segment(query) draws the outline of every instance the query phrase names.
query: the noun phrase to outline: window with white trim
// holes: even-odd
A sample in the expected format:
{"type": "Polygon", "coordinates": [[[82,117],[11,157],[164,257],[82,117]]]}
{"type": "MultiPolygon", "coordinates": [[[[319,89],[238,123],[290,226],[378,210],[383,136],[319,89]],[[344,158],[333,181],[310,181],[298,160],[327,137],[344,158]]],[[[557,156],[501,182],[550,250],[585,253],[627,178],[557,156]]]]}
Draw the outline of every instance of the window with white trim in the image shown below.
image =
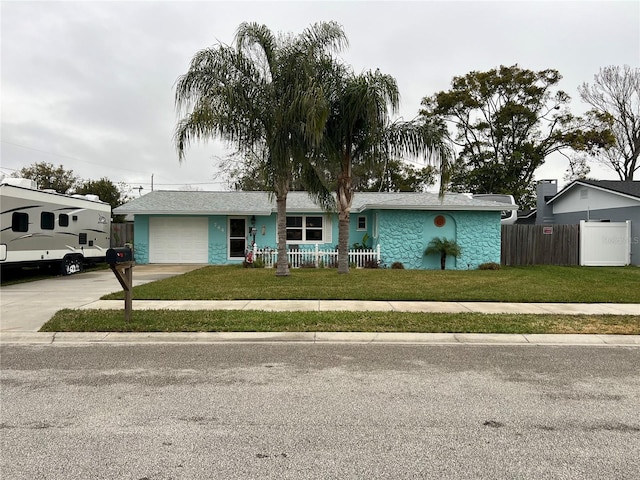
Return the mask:
{"type": "Polygon", "coordinates": [[[363,231],[367,230],[367,217],[365,216],[358,216],[357,219],[357,230],[359,231],[363,231]]]}
{"type": "Polygon", "coordinates": [[[288,242],[298,242],[319,243],[324,241],[324,220],[323,216],[306,216],[287,216],[286,221],[287,236],[286,237],[288,242]]]}

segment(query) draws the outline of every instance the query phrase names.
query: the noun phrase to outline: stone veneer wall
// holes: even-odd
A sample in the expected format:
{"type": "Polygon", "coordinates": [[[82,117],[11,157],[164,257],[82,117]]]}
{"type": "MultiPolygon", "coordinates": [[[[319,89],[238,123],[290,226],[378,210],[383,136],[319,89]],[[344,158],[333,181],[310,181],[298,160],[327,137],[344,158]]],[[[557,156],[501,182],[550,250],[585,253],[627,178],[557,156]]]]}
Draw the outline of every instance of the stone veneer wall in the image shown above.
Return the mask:
{"type": "Polygon", "coordinates": [[[500,252],[501,232],[499,212],[468,212],[392,211],[378,211],[378,226],[382,260],[388,267],[394,262],[402,262],[407,269],[419,269],[431,264],[425,263],[424,250],[431,239],[436,236],[445,236],[450,239],[455,239],[462,248],[462,255],[457,259],[447,259],[447,268],[462,269],[476,269],[481,263],[490,262],[500,263],[500,252]],[[434,226],[433,220],[438,213],[447,219],[446,227],[441,229],[434,226]]]}
{"type": "Polygon", "coordinates": [[[208,255],[208,260],[209,264],[220,265],[231,263],[227,258],[227,216],[211,216],[209,219],[208,255]]]}
{"type": "Polygon", "coordinates": [[[149,217],[145,215],[136,215],[134,223],[134,240],[133,253],[135,262],[139,264],[149,264],[149,217]]]}
{"type": "Polygon", "coordinates": [[[480,264],[490,262],[500,263],[501,251],[501,233],[500,212],[466,212],[453,212],[457,220],[457,240],[462,249],[462,254],[458,261],[458,269],[476,269],[480,264]]]}
{"type": "Polygon", "coordinates": [[[380,244],[382,261],[389,267],[394,262],[401,262],[408,269],[421,269],[423,253],[425,247],[422,243],[418,244],[417,239],[421,239],[425,221],[425,216],[423,212],[401,211],[385,211],[378,212],[378,240],[380,244]]]}

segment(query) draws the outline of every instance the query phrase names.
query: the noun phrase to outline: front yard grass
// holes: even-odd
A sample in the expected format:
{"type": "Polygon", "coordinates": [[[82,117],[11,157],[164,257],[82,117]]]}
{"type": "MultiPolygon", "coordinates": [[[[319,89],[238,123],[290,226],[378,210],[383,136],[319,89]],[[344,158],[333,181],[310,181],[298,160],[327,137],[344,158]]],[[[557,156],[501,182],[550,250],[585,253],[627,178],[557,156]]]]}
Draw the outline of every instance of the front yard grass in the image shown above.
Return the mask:
{"type": "MultiPolygon", "coordinates": [[[[613,268],[559,267],[554,266],[510,267],[494,271],[432,271],[377,269],[369,270],[353,270],[347,275],[338,275],[335,269],[292,269],[291,276],[278,279],[272,269],[244,269],[238,266],[209,266],[182,275],[134,287],[133,299],[169,300],[298,299],[320,299],[450,301],[611,303],[640,303],[640,267],[613,268]]],[[[589,315],[442,313],[375,312],[306,312],[134,310],[131,322],[125,323],[122,310],[61,310],[40,331],[56,332],[387,332],[462,333],[521,333],[640,334],[640,315],[589,315]]],[[[102,297],[104,299],[123,299],[122,291],[102,297]]]]}
{"type": "MultiPolygon", "coordinates": [[[[375,269],[352,270],[348,275],[338,275],[335,269],[292,269],[290,277],[276,277],[273,269],[242,268],[238,266],[209,266],[182,275],[134,287],[133,299],[174,300],[289,299],[309,299],[415,301],[475,301],[520,302],[623,303],[640,303],[640,267],[564,267],[552,266],[504,267],[496,271],[403,270],[375,269]]],[[[102,299],[123,299],[123,292],[103,296],[102,299]]]]}
{"type": "Polygon", "coordinates": [[[131,322],[124,322],[122,310],[73,310],[68,309],[57,312],[40,330],[44,332],[275,332],[414,332],[437,333],[509,333],[530,334],[534,333],[627,334],[640,334],[640,315],[577,315],[517,314],[439,313],[378,312],[284,312],[204,310],[200,311],[134,310],[131,322]]]}

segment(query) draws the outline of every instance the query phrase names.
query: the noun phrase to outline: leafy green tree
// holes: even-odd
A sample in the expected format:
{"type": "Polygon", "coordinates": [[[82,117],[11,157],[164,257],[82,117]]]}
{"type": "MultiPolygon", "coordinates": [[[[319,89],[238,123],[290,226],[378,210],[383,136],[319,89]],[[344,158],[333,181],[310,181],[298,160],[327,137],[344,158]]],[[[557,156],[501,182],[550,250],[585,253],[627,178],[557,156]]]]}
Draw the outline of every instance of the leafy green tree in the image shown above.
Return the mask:
{"type": "MultiPolygon", "coordinates": [[[[270,191],[267,164],[267,157],[264,150],[259,150],[248,154],[241,152],[235,152],[225,157],[220,164],[220,170],[229,188],[238,191],[270,191]]],[[[289,191],[304,191],[305,187],[302,182],[299,169],[293,169],[289,187],[289,191]]]]}
{"type": "MultiPolygon", "coordinates": [[[[105,177],[98,180],[85,180],[76,188],[75,193],[84,195],[89,194],[97,195],[100,199],[102,201],[110,204],[112,209],[113,209],[123,204],[128,200],[126,196],[123,192],[122,185],[118,186],[105,177]]],[[[124,216],[117,216],[113,218],[115,222],[120,222],[124,221],[124,216]]]]}
{"type": "Polygon", "coordinates": [[[312,145],[320,141],[328,114],[328,106],[322,87],[317,81],[316,66],[347,43],[342,27],[334,22],[314,24],[296,36],[277,36],[265,26],[254,23],[242,23],[236,32],[235,46],[220,44],[196,53],[187,72],[177,80],[175,99],[177,109],[186,115],[176,124],[175,143],[180,161],[184,160],[185,150],[192,141],[214,138],[222,138],[244,153],[264,152],[264,172],[268,187],[276,196],[277,210],[278,259],[276,276],[289,275],[286,252],[286,201],[294,171],[299,170],[310,177],[312,172],[307,163],[308,153],[312,145]]]}
{"type": "Polygon", "coordinates": [[[13,175],[16,177],[32,179],[38,184],[38,188],[43,189],[52,189],[59,193],[66,193],[74,191],[79,181],[79,177],[73,174],[73,170],[66,170],[62,164],[56,167],[53,164],[44,162],[38,162],[23,168],[13,175]]]}
{"type": "Polygon", "coordinates": [[[604,115],[608,117],[615,140],[612,144],[596,152],[595,157],[597,161],[614,170],[622,181],[634,181],[634,175],[640,168],[639,158],[640,154],[640,68],[625,67],[611,66],[600,69],[599,73],[595,75],[593,86],[585,83],[578,89],[581,99],[592,107],[594,114],[604,115]]]}
{"type": "Polygon", "coordinates": [[[445,270],[446,266],[446,260],[447,256],[459,257],[462,253],[462,249],[455,240],[450,240],[444,237],[434,237],[429,243],[424,253],[427,255],[438,254],[440,257],[441,270],[445,270]]]}
{"type": "Polygon", "coordinates": [[[521,206],[531,206],[534,200],[534,173],[544,162],[548,155],[568,149],[579,150],[592,150],[608,144],[613,140],[602,116],[574,117],[567,108],[570,98],[565,92],[555,89],[562,77],[556,70],[548,69],[536,72],[515,66],[504,66],[485,72],[471,72],[464,76],[454,77],[450,91],[442,91],[423,99],[421,113],[425,121],[455,129],[450,138],[459,149],[456,164],[451,173],[452,189],[474,193],[497,193],[512,194],[521,206]]]}
{"type": "Polygon", "coordinates": [[[353,175],[354,179],[353,183],[355,191],[386,192],[423,192],[429,187],[435,185],[437,169],[430,165],[420,168],[416,168],[409,164],[397,159],[391,159],[387,161],[368,166],[361,164],[353,166],[353,175]]]}
{"type": "Polygon", "coordinates": [[[390,115],[397,113],[399,105],[399,91],[395,78],[377,71],[355,75],[345,68],[337,65],[333,72],[324,78],[330,104],[330,113],[326,124],[325,133],[316,158],[326,170],[332,172],[335,178],[335,190],[339,224],[338,259],[338,273],[349,273],[348,256],[350,211],[354,192],[353,164],[360,163],[368,166],[382,163],[390,158],[405,155],[423,156],[435,162],[436,157],[430,155],[435,149],[446,155],[447,150],[442,129],[438,126],[416,121],[412,122],[391,122],[390,115]]]}
{"type": "MultiPolygon", "coordinates": [[[[362,162],[353,165],[353,185],[355,191],[384,192],[420,192],[435,184],[437,169],[432,166],[417,168],[400,160],[392,159],[382,163],[362,162]]],[[[263,157],[255,155],[244,156],[236,153],[226,157],[220,164],[220,170],[226,179],[227,184],[232,190],[243,191],[263,191],[268,190],[267,181],[264,167],[266,163],[263,157]]],[[[306,188],[297,172],[294,172],[290,187],[290,191],[302,191],[306,188]]],[[[324,172],[323,178],[327,189],[333,191],[336,187],[336,183],[330,172],[324,172]]]]}
{"type": "Polygon", "coordinates": [[[564,181],[569,183],[578,180],[586,179],[590,172],[590,168],[588,164],[588,157],[584,154],[577,154],[569,157],[569,166],[564,175],[563,178],[564,181]]]}

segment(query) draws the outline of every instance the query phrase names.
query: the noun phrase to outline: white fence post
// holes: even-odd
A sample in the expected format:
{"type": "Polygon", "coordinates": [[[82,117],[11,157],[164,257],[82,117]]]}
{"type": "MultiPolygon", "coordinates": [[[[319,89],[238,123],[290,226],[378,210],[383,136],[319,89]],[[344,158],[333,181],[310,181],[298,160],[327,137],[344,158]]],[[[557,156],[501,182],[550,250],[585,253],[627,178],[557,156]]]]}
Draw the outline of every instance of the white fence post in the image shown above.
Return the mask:
{"type": "MultiPolygon", "coordinates": [[[[292,249],[287,251],[287,259],[292,268],[299,268],[303,266],[308,266],[313,262],[314,267],[319,268],[321,263],[324,267],[336,265],[338,252],[334,250],[325,250],[320,248],[319,244],[315,244],[314,249],[310,250],[292,249]]],[[[359,250],[348,250],[348,262],[358,268],[366,268],[370,262],[376,261],[379,265],[381,261],[381,248],[378,244],[375,249],[359,250]]],[[[259,256],[263,261],[266,268],[273,268],[277,261],[277,250],[269,248],[259,248],[255,244],[253,247],[254,260],[259,256]]]]}

